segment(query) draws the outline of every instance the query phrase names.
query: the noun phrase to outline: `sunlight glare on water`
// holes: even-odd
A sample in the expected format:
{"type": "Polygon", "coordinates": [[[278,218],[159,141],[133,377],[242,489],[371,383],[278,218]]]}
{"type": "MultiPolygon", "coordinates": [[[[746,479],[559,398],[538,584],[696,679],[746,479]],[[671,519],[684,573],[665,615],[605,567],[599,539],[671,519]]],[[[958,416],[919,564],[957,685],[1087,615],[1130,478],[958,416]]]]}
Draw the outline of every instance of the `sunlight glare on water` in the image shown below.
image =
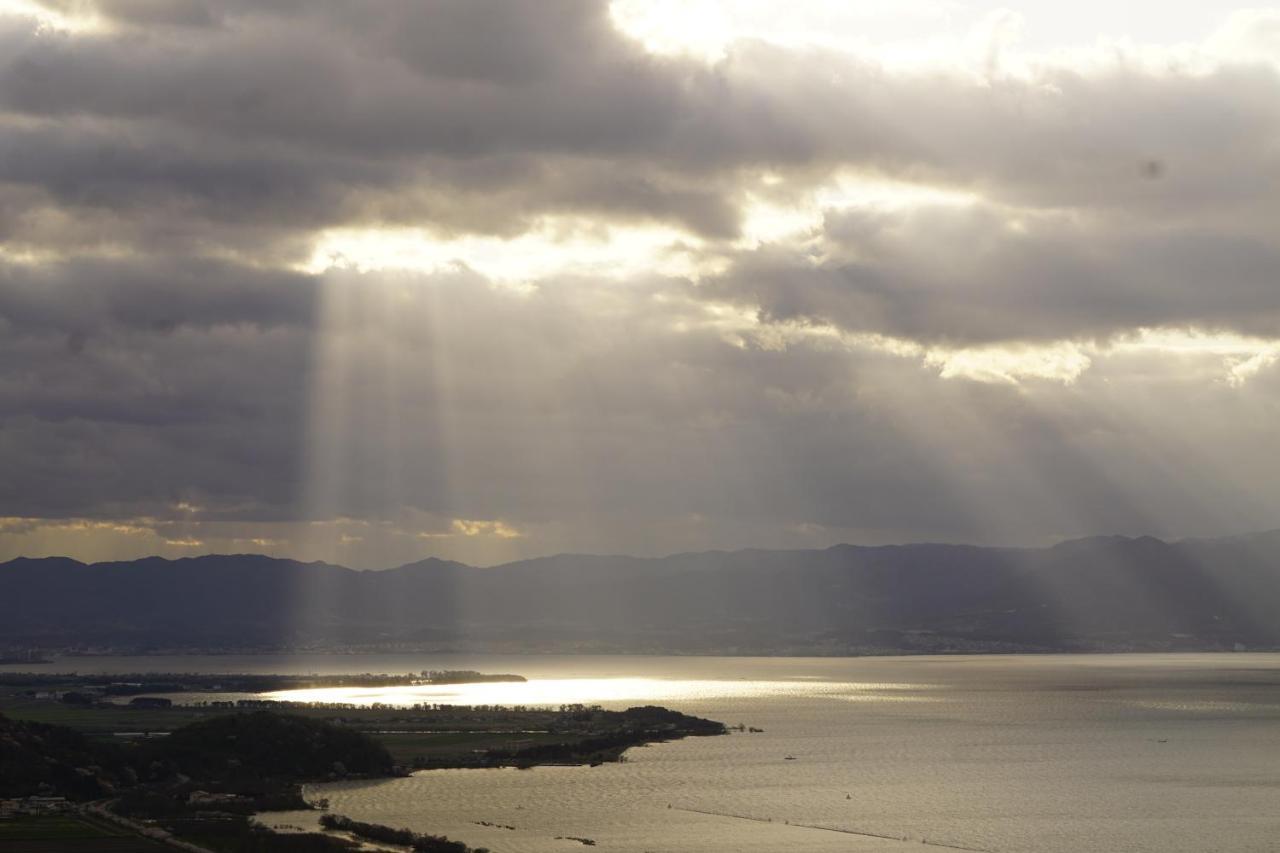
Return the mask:
{"type": "Polygon", "coordinates": [[[919,701],[929,697],[914,695],[930,690],[930,685],[898,682],[822,682],[809,679],[785,680],[685,680],[636,677],[612,678],[568,678],[532,679],[525,682],[505,682],[400,686],[363,688],[347,687],[276,691],[265,695],[272,700],[333,704],[410,706],[420,704],[551,706],[565,704],[606,704],[668,702],[684,700],[801,696],[820,696],[856,701],[919,701]]]}
{"type": "MultiPolygon", "coordinates": [[[[592,657],[413,660],[413,666],[523,673],[529,682],[278,693],[276,697],[342,702],[553,705],[578,702],[615,708],[652,703],[757,731],[663,743],[627,751],[627,762],[596,767],[422,771],[405,778],[338,782],[307,787],[307,796],[328,798],[334,811],[363,820],[437,833],[500,853],[566,853],[585,837],[616,853],[850,853],[871,853],[952,848],[1007,853],[1205,853],[1275,853],[1280,826],[1280,654],[816,659],[637,658],[592,657]]],[[[339,672],[404,670],[409,660],[347,660],[339,672]]],[[[315,821],[315,812],[279,814],[272,819],[303,826],[315,821]]],[[[328,670],[323,661],[307,661],[307,669],[328,670]]]]}

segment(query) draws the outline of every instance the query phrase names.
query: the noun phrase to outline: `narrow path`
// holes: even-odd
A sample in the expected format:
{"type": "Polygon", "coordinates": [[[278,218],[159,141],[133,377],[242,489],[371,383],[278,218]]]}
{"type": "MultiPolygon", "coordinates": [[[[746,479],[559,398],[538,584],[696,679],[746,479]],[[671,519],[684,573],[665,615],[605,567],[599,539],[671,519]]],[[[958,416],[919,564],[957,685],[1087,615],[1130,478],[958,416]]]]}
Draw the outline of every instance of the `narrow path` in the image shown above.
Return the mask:
{"type": "MultiPolygon", "coordinates": [[[[985,848],[975,848],[922,839],[916,842],[900,837],[869,832],[791,822],[787,821],[780,825],[839,833],[909,844],[914,844],[979,853],[995,853],[985,848]]],[[[671,806],[674,810],[764,823],[777,823],[769,819],[730,813],[684,807],[671,806]]]]}

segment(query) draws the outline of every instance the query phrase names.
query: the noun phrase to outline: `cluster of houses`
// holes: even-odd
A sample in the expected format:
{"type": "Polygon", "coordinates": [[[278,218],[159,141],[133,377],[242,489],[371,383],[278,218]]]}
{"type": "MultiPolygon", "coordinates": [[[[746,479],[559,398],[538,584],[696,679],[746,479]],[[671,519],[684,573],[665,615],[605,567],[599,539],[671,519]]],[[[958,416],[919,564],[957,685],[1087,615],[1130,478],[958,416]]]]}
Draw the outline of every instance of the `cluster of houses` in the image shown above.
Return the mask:
{"type": "Polygon", "coordinates": [[[66,798],[58,796],[33,796],[19,799],[0,799],[0,820],[6,820],[24,816],[49,815],[63,813],[72,810],[72,805],[66,798]]]}
{"type": "MultiPolygon", "coordinates": [[[[60,690],[48,690],[30,691],[27,695],[37,699],[57,701],[67,704],[80,705],[90,705],[100,702],[109,694],[103,686],[91,685],[68,691],[60,690]]],[[[130,700],[129,705],[138,708],[168,708],[173,706],[172,700],[163,697],[139,696],[130,700]]]]}
{"type": "Polygon", "coordinates": [[[189,793],[187,801],[190,806],[199,808],[214,809],[223,806],[244,804],[250,802],[249,798],[234,794],[217,792],[213,793],[199,790],[189,793]]]}

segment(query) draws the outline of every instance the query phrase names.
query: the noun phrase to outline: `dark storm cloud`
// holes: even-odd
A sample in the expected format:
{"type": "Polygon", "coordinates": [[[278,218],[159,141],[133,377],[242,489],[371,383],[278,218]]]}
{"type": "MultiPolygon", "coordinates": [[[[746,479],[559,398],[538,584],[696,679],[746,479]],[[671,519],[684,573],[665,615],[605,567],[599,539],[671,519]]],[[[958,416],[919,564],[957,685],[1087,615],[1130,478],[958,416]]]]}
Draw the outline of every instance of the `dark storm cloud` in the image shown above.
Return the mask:
{"type": "Polygon", "coordinates": [[[811,252],[783,249],[745,254],[727,274],[702,286],[705,293],[758,308],[765,319],[831,323],[850,331],[885,334],[915,341],[959,345],[1016,340],[1106,339],[1143,327],[1229,329],[1264,337],[1280,337],[1280,302],[1276,293],[1280,243],[1274,237],[1239,229],[1130,221],[1119,224],[1106,215],[1056,214],[1025,216],[1012,225],[1001,210],[975,205],[900,212],[862,211],[828,214],[823,233],[823,259],[815,261],[811,252]]]}
{"type": "MultiPolygon", "coordinates": [[[[976,324],[910,305],[936,291],[909,262],[827,268],[809,295],[805,271],[791,276],[795,294],[772,288],[763,313],[788,317],[794,304],[844,326],[851,311],[883,332],[932,339],[1013,339],[1057,334],[1106,336],[1123,326],[1199,321],[1256,331],[1255,275],[1264,272],[1277,240],[1267,224],[1280,218],[1280,80],[1273,65],[1225,62],[1203,71],[1117,62],[1094,70],[1048,65],[1023,76],[893,71],[843,54],[742,43],[719,65],[650,54],[615,30],[604,3],[568,0],[543,3],[439,2],[319,3],[168,3],[114,0],[50,4],[66,12],[94,11],[116,26],[69,36],[11,17],[0,31],[0,179],[9,197],[0,207],[0,232],[14,243],[63,251],[124,244],[145,251],[226,252],[273,258],[305,256],[310,235],[324,227],[396,224],[513,236],[548,214],[580,214],[617,222],[666,222],[714,239],[736,235],[748,191],[761,191],[765,171],[784,179],[776,194],[802,193],[838,170],[853,170],[980,193],[995,205],[1064,215],[1063,237],[1009,240],[996,216],[977,240],[1010,265],[992,301],[976,293],[983,315],[976,324]],[[1200,318],[1176,278],[1182,265],[1145,261],[1165,248],[1150,232],[1160,227],[1174,252],[1190,236],[1208,260],[1243,247],[1247,260],[1204,271],[1226,275],[1200,318]]],[[[771,286],[744,281],[740,296],[771,286]]]]}
{"type": "Polygon", "coordinates": [[[213,516],[229,512],[268,518],[287,511],[295,500],[305,448],[298,444],[306,424],[307,339],[292,334],[226,328],[198,333],[149,334],[135,331],[93,337],[78,352],[61,336],[15,339],[6,335],[0,349],[7,369],[0,385],[0,455],[5,459],[5,476],[0,487],[0,515],[59,518],[79,516],[117,518],[172,515],[175,502],[211,503],[213,516]]]}
{"type": "Polygon", "coordinates": [[[298,438],[305,430],[318,296],[314,280],[303,275],[190,258],[148,258],[123,260],[85,259],[39,265],[0,263],[0,439],[6,474],[0,493],[0,516],[165,517],[177,501],[210,498],[213,516],[228,512],[270,517],[291,511],[306,450],[298,438]]]}
{"type": "Polygon", "coordinates": [[[648,155],[683,124],[700,124],[686,88],[705,89],[711,76],[692,64],[654,60],[612,30],[602,5],[585,3],[519,4],[501,9],[486,3],[385,4],[374,14],[348,6],[250,6],[228,9],[220,27],[65,37],[12,22],[0,38],[0,103],[27,121],[40,116],[46,123],[32,130],[13,119],[9,179],[35,182],[66,203],[140,199],[214,222],[237,215],[307,229],[326,224],[388,220],[502,231],[522,215],[568,210],[674,221],[706,234],[732,234],[736,220],[727,203],[732,193],[710,177],[677,173],[648,155]],[[471,195],[490,200],[482,214],[467,216],[471,195]],[[620,173],[613,161],[618,157],[635,161],[620,173]],[[461,216],[451,215],[455,195],[460,197],[461,216]]]}
{"type": "MultiPolygon", "coordinates": [[[[1233,387],[1224,355],[1139,356],[1118,347],[1140,327],[1170,327],[1279,336],[1280,86],[1274,66],[1230,60],[1195,69],[1120,62],[1094,68],[1049,64],[1020,75],[902,72],[838,53],[740,43],[718,64],[649,54],[615,30],[602,2],[190,2],[62,0],[49,7],[100,16],[109,26],[67,34],[12,15],[0,24],[0,518],[186,520],[236,525],[341,518],[372,526],[414,512],[434,525],[395,533],[420,553],[452,519],[511,522],[528,552],[578,548],[650,552],[713,545],[823,544],[846,537],[1024,539],[1110,530],[1180,534],[1206,518],[1255,527],[1280,510],[1269,494],[1277,368],[1260,349],[1248,389],[1233,387]],[[594,225],[664,224],[695,234],[708,269],[697,283],[634,268],[609,277],[551,274],[516,292],[462,266],[446,273],[296,272],[325,228],[403,226],[516,238],[551,216],[579,217],[594,225]],[[973,200],[883,204],[859,198],[857,184],[810,232],[746,248],[735,242],[754,196],[787,207],[844,172],[973,195],[973,200]],[[1075,384],[988,385],[944,379],[928,348],[1067,340],[1090,348],[1075,384]]],[[[366,564],[384,564],[371,535],[366,564]]]]}
{"type": "MultiPolygon", "coordinates": [[[[1280,508],[1221,487],[1189,492],[1171,461],[1180,452],[1162,422],[1180,405],[1199,412],[1179,428],[1199,449],[1183,468],[1214,464],[1225,479],[1280,476],[1272,462],[1244,462],[1270,440],[1261,400],[1214,381],[1187,383],[1155,363],[1089,373],[1075,388],[995,386],[945,380],[921,370],[917,360],[796,330],[781,342],[751,323],[716,324],[700,294],[679,281],[654,278],[601,289],[561,278],[518,295],[465,271],[443,274],[340,273],[293,279],[225,263],[202,270],[202,292],[227,294],[217,312],[195,305],[156,316],[154,290],[107,287],[101,302],[86,308],[72,298],[51,298],[34,308],[23,284],[3,280],[5,332],[0,338],[0,454],[6,461],[0,517],[127,520],[130,525],[222,524],[222,537],[260,538],[256,525],[338,517],[369,525],[357,561],[371,566],[454,544],[422,539],[404,512],[444,519],[504,519],[523,534],[514,553],[576,548],[649,552],[715,544],[822,544],[834,538],[962,538],[1001,541],[1114,529],[1179,533],[1205,529],[1201,493],[1237,526],[1280,508]],[[280,295],[302,285],[325,300],[323,309],[280,295]],[[95,334],[74,338],[86,315],[99,319],[95,334]],[[186,323],[182,314],[219,318],[186,323]]],[[[62,283],[51,270],[45,289],[90,295],[92,286],[62,283]]],[[[289,540],[306,524],[273,532],[289,540]]],[[[297,554],[304,537],[279,547],[297,554]]],[[[161,282],[165,272],[133,270],[161,282]]]]}
{"type": "Polygon", "coordinates": [[[36,266],[0,262],[0,318],[12,336],[55,334],[78,335],[80,339],[127,330],[171,331],[181,327],[205,328],[222,325],[249,325],[262,328],[285,325],[310,325],[318,298],[312,278],[297,273],[258,269],[204,259],[178,258],[150,258],[144,261],[100,259],[67,261],[36,266]]]}

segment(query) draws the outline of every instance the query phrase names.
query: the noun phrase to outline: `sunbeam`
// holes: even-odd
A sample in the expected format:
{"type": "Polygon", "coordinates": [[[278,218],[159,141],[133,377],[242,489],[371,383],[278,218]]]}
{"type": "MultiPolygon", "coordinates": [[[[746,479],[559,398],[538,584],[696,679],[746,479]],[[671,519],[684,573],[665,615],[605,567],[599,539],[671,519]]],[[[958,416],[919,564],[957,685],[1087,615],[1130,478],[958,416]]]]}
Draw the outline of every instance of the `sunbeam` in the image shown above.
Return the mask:
{"type": "Polygon", "coordinates": [[[978,0],[369,0],[365,4],[228,0],[0,0],[0,849],[143,847],[333,853],[371,844],[453,853],[696,850],[711,853],[921,848],[1050,853],[1272,850],[1280,709],[1280,298],[1280,9],[1209,2],[978,0]]]}

